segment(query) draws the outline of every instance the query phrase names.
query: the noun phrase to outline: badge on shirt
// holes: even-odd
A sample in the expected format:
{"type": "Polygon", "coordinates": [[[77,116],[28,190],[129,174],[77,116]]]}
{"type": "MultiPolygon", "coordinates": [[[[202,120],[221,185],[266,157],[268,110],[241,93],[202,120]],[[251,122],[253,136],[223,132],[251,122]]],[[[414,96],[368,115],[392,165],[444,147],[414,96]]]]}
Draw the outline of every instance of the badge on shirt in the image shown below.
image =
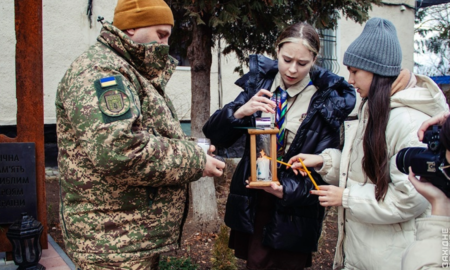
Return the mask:
{"type": "Polygon", "coordinates": [[[119,120],[128,119],[132,117],[130,109],[130,98],[125,89],[122,80],[121,76],[112,76],[110,77],[102,78],[94,82],[95,87],[99,101],[99,107],[102,113],[103,117],[104,123],[108,123],[113,122],[119,120]]]}
{"type": "Polygon", "coordinates": [[[305,120],[307,116],[307,113],[304,113],[300,116],[302,117],[298,120],[301,122],[305,120]]]}

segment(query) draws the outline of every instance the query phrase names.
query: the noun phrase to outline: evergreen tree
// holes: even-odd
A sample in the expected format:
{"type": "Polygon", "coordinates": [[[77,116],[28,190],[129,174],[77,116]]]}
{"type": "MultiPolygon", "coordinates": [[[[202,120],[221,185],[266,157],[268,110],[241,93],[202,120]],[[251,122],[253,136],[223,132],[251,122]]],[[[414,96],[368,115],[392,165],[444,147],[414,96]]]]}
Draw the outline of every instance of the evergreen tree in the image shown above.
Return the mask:
{"type": "Polygon", "coordinates": [[[415,63],[418,73],[430,76],[449,75],[450,73],[450,3],[447,4],[435,5],[419,9],[416,13],[416,23],[415,32],[422,38],[415,42],[417,48],[416,53],[430,55],[426,65],[415,63]]]}

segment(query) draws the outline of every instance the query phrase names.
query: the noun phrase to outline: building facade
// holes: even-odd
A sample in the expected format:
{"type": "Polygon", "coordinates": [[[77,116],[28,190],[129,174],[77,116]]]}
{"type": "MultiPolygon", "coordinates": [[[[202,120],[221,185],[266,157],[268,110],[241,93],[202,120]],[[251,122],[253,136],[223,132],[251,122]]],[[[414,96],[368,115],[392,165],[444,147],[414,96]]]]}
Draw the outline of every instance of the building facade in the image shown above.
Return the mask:
{"type": "MultiPolygon", "coordinates": [[[[102,25],[96,21],[98,16],[102,16],[108,21],[112,21],[114,10],[117,0],[99,0],[93,1],[92,18],[91,26],[86,11],[88,1],[57,0],[59,1],[43,0],[43,33],[44,77],[44,120],[46,125],[55,125],[56,119],[54,102],[57,87],[66,70],[74,59],[95,42],[102,25]]],[[[0,4],[0,27],[4,36],[0,41],[0,74],[2,99],[0,99],[0,134],[2,126],[15,126],[17,108],[15,92],[15,41],[14,18],[14,0],[2,0],[0,4]]],[[[388,0],[381,6],[373,6],[370,17],[383,17],[392,21],[397,29],[403,52],[403,67],[412,70],[414,65],[414,0],[388,0]]],[[[342,65],[343,54],[350,43],[361,33],[364,26],[341,17],[337,29],[324,32],[322,54],[323,64],[331,69],[336,73],[346,78],[348,74],[346,67],[342,65]]],[[[239,64],[236,58],[231,55],[220,57],[221,82],[218,80],[219,62],[218,52],[214,51],[211,72],[211,113],[219,108],[219,89],[222,88],[223,98],[222,103],[225,104],[235,98],[241,90],[233,84],[240,76],[232,70],[239,64]]],[[[191,94],[189,82],[191,78],[189,67],[178,67],[167,87],[167,92],[173,101],[180,119],[184,121],[190,121],[190,100],[191,94]],[[182,96],[184,99],[176,98],[182,96]]]]}

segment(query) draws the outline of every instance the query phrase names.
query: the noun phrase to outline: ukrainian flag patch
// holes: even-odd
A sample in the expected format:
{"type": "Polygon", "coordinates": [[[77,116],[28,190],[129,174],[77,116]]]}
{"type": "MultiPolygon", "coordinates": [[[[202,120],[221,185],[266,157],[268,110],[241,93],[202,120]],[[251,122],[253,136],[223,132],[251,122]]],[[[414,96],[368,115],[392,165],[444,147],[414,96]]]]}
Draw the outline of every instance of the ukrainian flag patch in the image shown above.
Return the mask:
{"type": "Polygon", "coordinates": [[[111,86],[117,85],[116,77],[112,76],[110,77],[103,78],[99,80],[100,82],[101,87],[103,88],[111,86]]]}

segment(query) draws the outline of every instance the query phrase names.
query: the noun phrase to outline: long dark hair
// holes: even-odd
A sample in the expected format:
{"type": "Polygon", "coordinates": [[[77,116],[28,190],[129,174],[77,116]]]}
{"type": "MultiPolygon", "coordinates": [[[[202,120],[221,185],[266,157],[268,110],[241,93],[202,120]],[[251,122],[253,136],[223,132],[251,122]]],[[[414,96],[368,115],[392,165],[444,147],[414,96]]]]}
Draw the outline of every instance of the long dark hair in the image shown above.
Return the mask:
{"type": "Polygon", "coordinates": [[[391,109],[390,105],[391,91],[392,85],[397,77],[388,77],[374,74],[367,98],[369,114],[368,120],[365,131],[363,141],[364,156],[362,160],[362,166],[368,178],[376,185],[375,194],[377,201],[383,200],[387,192],[390,180],[387,145],[386,140],[386,130],[391,109]]]}

